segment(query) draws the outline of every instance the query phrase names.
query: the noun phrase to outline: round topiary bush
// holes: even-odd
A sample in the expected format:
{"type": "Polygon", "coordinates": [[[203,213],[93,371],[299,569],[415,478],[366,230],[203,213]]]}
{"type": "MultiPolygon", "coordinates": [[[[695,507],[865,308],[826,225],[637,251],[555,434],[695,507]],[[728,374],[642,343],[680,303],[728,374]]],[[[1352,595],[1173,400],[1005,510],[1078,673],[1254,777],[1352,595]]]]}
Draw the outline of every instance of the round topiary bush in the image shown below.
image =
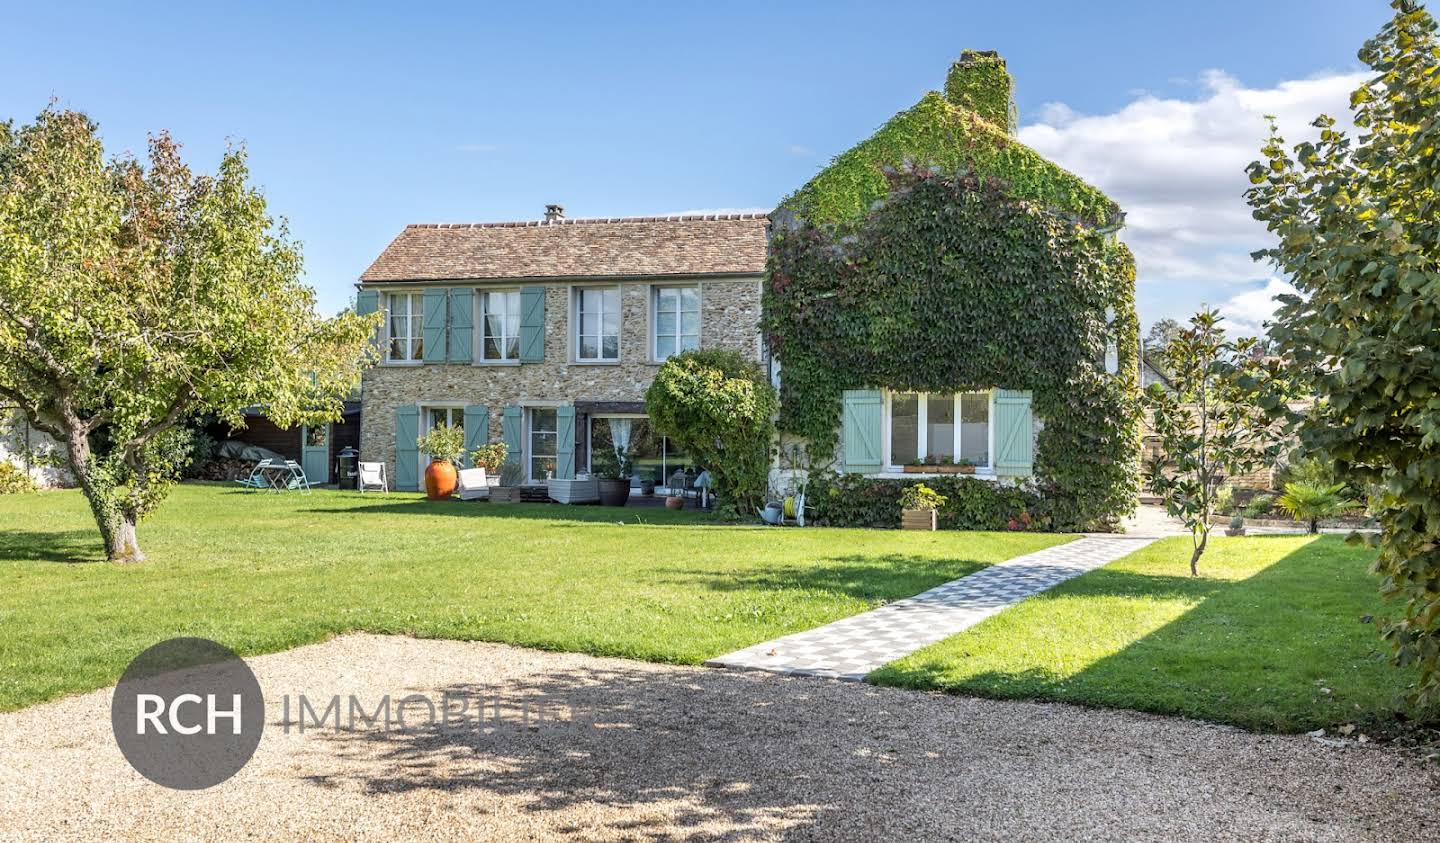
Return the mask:
{"type": "Polygon", "coordinates": [[[694,350],[672,357],[661,367],[647,393],[646,408],[655,429],[672,440],[701,467],[711,472],[714,490],[723,506],[737,513],[749,513],[764,501],[767,490],[770,448],[775,435],[774,416],[778,408],[777,394],[759,366],[731,350],[694,350]]]}

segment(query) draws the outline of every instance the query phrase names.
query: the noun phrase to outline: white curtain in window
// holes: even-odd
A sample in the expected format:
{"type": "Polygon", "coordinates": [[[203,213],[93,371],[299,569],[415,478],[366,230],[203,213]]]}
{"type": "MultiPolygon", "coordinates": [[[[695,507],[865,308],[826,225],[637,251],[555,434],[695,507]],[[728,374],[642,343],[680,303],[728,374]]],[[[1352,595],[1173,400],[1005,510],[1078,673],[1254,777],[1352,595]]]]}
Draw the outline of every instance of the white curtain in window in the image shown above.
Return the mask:
{"type": "Polygon", "coordinates": [[[610,425],[612,440],[612,445],[618,461],[629,451],[632,431],[632,419],[626,418],[611,418],[610,425]]]}

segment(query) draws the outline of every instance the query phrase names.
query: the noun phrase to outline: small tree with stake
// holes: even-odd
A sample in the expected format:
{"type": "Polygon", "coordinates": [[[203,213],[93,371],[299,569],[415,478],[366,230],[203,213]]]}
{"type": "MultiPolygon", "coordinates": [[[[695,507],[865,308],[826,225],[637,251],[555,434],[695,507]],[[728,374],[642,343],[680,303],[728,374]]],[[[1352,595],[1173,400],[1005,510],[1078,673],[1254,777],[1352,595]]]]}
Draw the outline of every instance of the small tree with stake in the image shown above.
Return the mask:
{"type": "Polygon", "coordinates": [[[1279,450],[1258,399],[1264,382],[1252,350],[1254,339],[1227,340],[1218,312],[1204,309],[1191,318],[1189,327],[1179,332],[1163,351],[1163,359],[1171,375],[1172,394],[1156,383],[1146,392],[1145,403],[1153,415],[1153,426],[1166,456],[1147,467],[1149,488],[1164,499],[1168,513],[1183,520],[1193,537],[1190,573],[1198,577],[1198,563],[1207,546],[1217,490],[1226,478],[1251,472],[1266,460],[1274,459],[1279,450]]]}
{"type": "Polygon", "coordinates": [[[243,150],[227,151],[215,176],[195,175],[180,159],[178,145],[164,134],[152,138],[146,164],[126,156],[106,163],[96,127],[84,114],[50,108],[19,129],[0,121],[0,396],[17,404],[31,424],[65,445],[69,468],[87,498],[111,561],[141,561],[136,524],[164,498],[187,454],[184,422],[208,414],[240,427],[246,406],[264,405],[268,416],[282,426],[339,420],[344,396],[357,384],[378,317],[341,316],[324,320],[315,313],[313,291],[298,282],[301,261],[282,224],[274,225],[262,196],[249,185],[243,150]]]}

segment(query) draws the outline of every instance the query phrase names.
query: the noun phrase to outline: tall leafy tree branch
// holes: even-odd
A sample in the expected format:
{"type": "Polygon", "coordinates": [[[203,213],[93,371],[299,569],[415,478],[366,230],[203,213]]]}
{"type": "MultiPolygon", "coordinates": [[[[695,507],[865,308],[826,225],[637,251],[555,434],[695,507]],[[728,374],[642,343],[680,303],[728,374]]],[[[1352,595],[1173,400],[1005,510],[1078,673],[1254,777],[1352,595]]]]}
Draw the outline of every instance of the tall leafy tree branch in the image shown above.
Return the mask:
{"type": "Polygon", "coordinates": [[[49,108],[30,125],[0,124],[0,395],[17,404],[32,425],[65,444],[70,469],[89,502],[110,560],[141,561],[136,524],[159,504],[176,478],[185,422],[206,413],[240,426],[244,407],[260,405],[282,426],[339,419],[343,398],[357,385],[377,318],[347,315],[325,320],[315,312],[313,292],[298,281],[302,261],[283,224],[270,218],[264,198],[250,183],[243,148],[226,152],[215,175],[196,175],[181,160],[178,144],[163,133],[152,138],[145,161],[123,156],[106,162],[96,125],[81,113],[49,108]]]}
{"type": "Polygon", "coordinates": [[[1369,542],[1380,549],[1375,569],[1384,577],[1383,593],[1400,601],[1401,615],[1381,622],[1383,635],[1393,644],[1397,664],[1421,666],[1416,701],[1422,705],[1440,702],[1440,191],[1440,49],[1435,20],[1419,3],[1395,0],[1393,18],[1358,54],[1375,74],[1350,96],[1356,134],[1341,132],[1329,115],[1317,118],[1318,139],[1289,147],[1273,127],[1261,161],[1250,164],[1249,204],[1279,240],[1274,248],[1255,253],[1288,274],[1301,295],[1285,296],[1270,332],[1299,386],[1318,400],[1314,411],[1296,418],[1304,446],[1356,486],[1369,489],[1369,506],[1382,531],[1369,542]]]}

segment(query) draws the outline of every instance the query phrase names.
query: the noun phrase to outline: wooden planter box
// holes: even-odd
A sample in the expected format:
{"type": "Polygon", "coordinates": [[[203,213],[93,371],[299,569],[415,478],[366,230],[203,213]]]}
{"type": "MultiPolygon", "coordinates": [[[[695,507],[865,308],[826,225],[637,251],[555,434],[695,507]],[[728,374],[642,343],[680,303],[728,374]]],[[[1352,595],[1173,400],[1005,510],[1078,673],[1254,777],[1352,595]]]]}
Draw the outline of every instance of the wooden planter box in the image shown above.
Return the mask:
{"type": "Polygon", "coordinates": [[[937,527],[937,510],[902,510],[901,528],[905,530],[914,530],[935,531],[937,527]]]}
{"type": "Polygon", "coordinates": [[[945,474],[974,474],[976,470],[975,466],[965,465],[907,465],[903,466],[904,473],[945,474]]]}
{"type": "Polygon", "coordinates": [[[518,503],[521,499],[521,487],[515,486],[496,486],[489,489],[489,500],[494,503],[518,503]]]}

